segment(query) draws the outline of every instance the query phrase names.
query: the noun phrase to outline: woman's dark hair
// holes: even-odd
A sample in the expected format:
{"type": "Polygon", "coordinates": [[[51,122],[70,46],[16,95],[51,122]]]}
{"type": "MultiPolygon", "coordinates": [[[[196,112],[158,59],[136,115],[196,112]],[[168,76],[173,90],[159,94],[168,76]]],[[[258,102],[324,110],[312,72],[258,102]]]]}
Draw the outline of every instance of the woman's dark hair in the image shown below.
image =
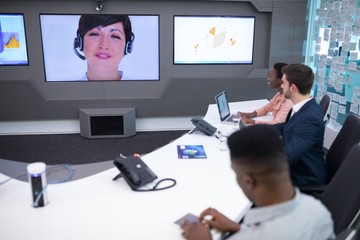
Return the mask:
{"type": "Polygon", "coordinates": [[[273,67],[276,71],[276,75],[278,79],[281,79],[283,75],[282,70],[281,71],[282,67],[283,67],[287,65],[286,63],[278,62],[280,63],[275,63],[273,66],[273,67]]]}
{"type": "Polygon", "coordinates": [[[84,14],[86,15],[81,15],[79,22],[78,29],[78,34],[80,35],[81,39],[84,39],[84,35],[90,30],[96,27],[100,26],[105,27],[115,23],[122,22],[124,27],[126,44],[127,43],[131,40],[132,31],[131,22],[128,16],[129,15],[110,15],[88,14],[84,14]]]}

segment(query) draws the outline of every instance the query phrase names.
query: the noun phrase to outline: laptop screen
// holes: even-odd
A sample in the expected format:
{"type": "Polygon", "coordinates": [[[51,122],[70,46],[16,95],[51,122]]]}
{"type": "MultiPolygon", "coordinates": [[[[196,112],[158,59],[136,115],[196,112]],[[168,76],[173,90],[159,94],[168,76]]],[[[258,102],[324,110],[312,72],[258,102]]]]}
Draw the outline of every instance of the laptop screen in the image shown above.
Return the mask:
{"type": "Polygon", "coordinates": [[[230,116],[230,110],[226,93],[226,91],[224,91],[215,96],[215,98],[219,113],[221,121],[223,121],[228,117],[230,116]]]}

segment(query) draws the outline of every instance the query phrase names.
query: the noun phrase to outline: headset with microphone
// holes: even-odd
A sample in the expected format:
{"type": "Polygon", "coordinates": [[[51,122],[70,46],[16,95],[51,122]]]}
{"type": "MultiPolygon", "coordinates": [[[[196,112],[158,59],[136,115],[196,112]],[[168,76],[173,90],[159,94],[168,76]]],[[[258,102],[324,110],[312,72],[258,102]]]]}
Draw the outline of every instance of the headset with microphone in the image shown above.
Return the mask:
{"type": "MultiPolygon", "coordinates": [[[[74,38],[74,51],[77,56],[81,59],[84,60],[86,59],[84,55],[82,55],[78,50],[83,51],[84,46],[83,45],[83,39],[80,34],[78,29],[77,32],[77,36],[78,37],[74,38]]],[[[133,43],[135,39],[135,36],[132,32],[130,38],[126,43],[126,45],[124,51],[124,55],[130,54],[132,52],[133,48],[133,43]]]]}

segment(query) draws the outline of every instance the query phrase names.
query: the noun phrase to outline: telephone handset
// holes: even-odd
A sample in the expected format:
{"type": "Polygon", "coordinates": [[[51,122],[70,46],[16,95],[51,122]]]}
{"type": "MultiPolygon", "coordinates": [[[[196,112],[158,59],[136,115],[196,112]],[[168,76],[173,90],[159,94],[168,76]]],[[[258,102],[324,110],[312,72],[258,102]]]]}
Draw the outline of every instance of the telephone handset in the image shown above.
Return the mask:
{"type": "Polygon", "coordinates": [[[214,134],[216,132],[217,128],[213,126],[209,123],[203,119],[199,117],[195,117],[191,119],[192,123],[196,126],[196,128],[200,130],[206,134],[210,136],[214,134]]]}
{"type": "Polygon", "coordinates": [[[142,186],[155,180],[157,177],[147,165],[142,161],[140,157],[134,156],[130,156],[125,158],[123,157],[117,157],[114,161],[114,165],[118,168],[121,173],[121,175],[133,190],[135,190],[142,186]]]}

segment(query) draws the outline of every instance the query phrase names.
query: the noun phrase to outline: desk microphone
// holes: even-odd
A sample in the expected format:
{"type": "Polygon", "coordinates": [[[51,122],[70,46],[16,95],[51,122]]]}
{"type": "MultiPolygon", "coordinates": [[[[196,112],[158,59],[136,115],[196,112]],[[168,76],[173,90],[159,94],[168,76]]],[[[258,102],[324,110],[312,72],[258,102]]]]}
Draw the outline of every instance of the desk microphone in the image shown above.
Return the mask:
{"type": "Polygon", "coordinates": [[[48,203],[46,189],[47,184],[46,173],[46,164],[42,162],[36,162],[34,163],[28,164],[27,168],[29,181],[31,189],[32,201],[32,206],[36,208],[45,206],[48,203]]]}

